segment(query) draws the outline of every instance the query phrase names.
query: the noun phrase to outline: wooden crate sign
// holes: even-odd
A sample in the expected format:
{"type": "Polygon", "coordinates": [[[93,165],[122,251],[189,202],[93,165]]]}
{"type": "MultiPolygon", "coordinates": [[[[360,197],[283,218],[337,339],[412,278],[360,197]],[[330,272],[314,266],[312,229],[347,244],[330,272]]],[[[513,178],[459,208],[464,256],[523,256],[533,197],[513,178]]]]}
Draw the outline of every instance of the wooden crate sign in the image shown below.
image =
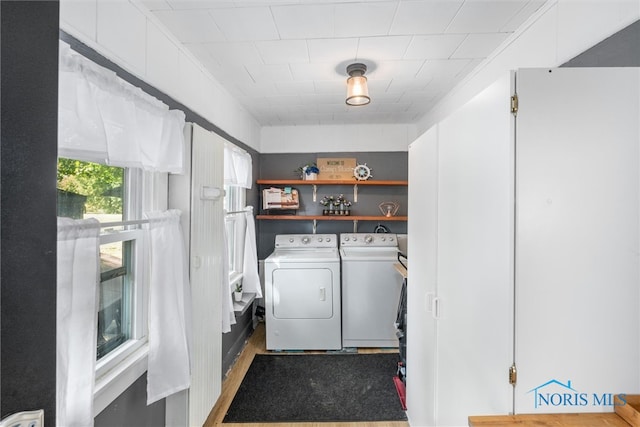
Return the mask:
{"type": "Polygon", "coordinates": [[[317,158],[317,165],[320,171],[319,179],[326,180],[345,180],[354,179],[354,175],[353,172],[356,165],[356,158],[317,158]]]}

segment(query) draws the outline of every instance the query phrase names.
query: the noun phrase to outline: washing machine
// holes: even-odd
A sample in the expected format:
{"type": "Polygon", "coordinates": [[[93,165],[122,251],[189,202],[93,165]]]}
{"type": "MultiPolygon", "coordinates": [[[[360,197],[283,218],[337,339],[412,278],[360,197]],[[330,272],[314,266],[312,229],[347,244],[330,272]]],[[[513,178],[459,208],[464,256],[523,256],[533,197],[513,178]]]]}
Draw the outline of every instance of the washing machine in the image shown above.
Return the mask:
{"type": "Polygon", "coordinates": [[[265,283],[265,301],[266,349],[271,350],[338,350],[342,348],[341,333],[341,293],[340,256],[338,250],[338,239],[336,234],[318,234],[306,235],[292,234],[290,235],[276,235],[274,252],[266,258],[264,263],[265,283]]]}
{"type": "Polygon", "coordinates": [[[342,347],[398,347],[398,342],[396,325],[398,306],[400,299],[403,279],[394,266],[398,261],[398,242],[396,234],[388,233],[346,233],[340,235],[340,248],[342,279],[342,347]]]}

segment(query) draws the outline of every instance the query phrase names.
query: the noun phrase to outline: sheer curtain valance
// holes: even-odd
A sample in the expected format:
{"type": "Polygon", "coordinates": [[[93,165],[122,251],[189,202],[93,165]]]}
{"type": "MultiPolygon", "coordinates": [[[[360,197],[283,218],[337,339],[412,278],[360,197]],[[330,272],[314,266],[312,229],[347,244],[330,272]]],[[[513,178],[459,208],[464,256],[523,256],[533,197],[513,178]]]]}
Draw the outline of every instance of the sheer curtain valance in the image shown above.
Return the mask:
{"type": "Polygon", "coordinates": [[[81,158],[120,167],[137,167],[152,171],[179,173],[184,172],[184,134],[185,114],[178,110],[169,110],[168,106],[118,77],[115,73],[97,65],[74,51],[66,43],[60,42],[59,102],[59,153],[61,157],[81,158]]]}
{"type": "Polygon", "coordinates": [[[236,146],[230,143],[225,143],[224,150],[224,184],[226,185],[239,186],[245,188],[250,189],[252,185],[252,160],[250,154],[236,146]]]}

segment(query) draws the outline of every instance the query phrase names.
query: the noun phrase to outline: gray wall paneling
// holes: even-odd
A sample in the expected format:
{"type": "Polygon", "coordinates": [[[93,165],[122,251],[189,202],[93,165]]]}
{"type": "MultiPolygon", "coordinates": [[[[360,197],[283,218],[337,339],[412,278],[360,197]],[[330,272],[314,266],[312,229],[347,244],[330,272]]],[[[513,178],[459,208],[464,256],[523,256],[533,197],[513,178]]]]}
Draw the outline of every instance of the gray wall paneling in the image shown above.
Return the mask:
{"type": "Polygon", "coordinates": [[[146,402],[147,395],[146,391],[147,383],[145,374],[139,378],[122,394],[113,402],[99,414],[94,418],[94,427],[160,427],[165,425],[165,400],[163,399],[154,403],[147,407],[146,402]],[[145,410],[140,407],[140,402],[144,402],[145,410]]]}
{"type": "Polygon", "coordinates": [[[563,67],[640,67],[640,20],[639,20],[592,47],[564,64],[563,67]]]}
{"type": "Polygon", "coordinates": [[[0,52],[1,98],[0,119],[1,123],[0,178],[1,206],[0,255],[0,326],[0,418],[22,410],[44,409],[46,425],[55,425],[56,365],[56,247],[57,243],[56,200],[58,80],[58,21],[59,5],[57,1],[1,1],[0,6],[0,52]]]}

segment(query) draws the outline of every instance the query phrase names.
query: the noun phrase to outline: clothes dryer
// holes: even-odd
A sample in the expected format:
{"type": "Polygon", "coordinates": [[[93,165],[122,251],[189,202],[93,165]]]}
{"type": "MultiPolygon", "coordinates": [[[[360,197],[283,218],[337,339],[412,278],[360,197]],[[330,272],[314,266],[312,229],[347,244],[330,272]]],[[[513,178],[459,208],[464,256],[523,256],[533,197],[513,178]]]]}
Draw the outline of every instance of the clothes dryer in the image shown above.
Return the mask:
{"type": "Polygon", "coordinates": [[[265,297],[266,349],[271,350],[338,350],[342,348],[341,333],[341,296],[340,257],[338,251],[338,240],[336,234],[314,234],[312,235],[277,235],[275,239],[275,248],[272,254],[265,259],[265,297]]]}

